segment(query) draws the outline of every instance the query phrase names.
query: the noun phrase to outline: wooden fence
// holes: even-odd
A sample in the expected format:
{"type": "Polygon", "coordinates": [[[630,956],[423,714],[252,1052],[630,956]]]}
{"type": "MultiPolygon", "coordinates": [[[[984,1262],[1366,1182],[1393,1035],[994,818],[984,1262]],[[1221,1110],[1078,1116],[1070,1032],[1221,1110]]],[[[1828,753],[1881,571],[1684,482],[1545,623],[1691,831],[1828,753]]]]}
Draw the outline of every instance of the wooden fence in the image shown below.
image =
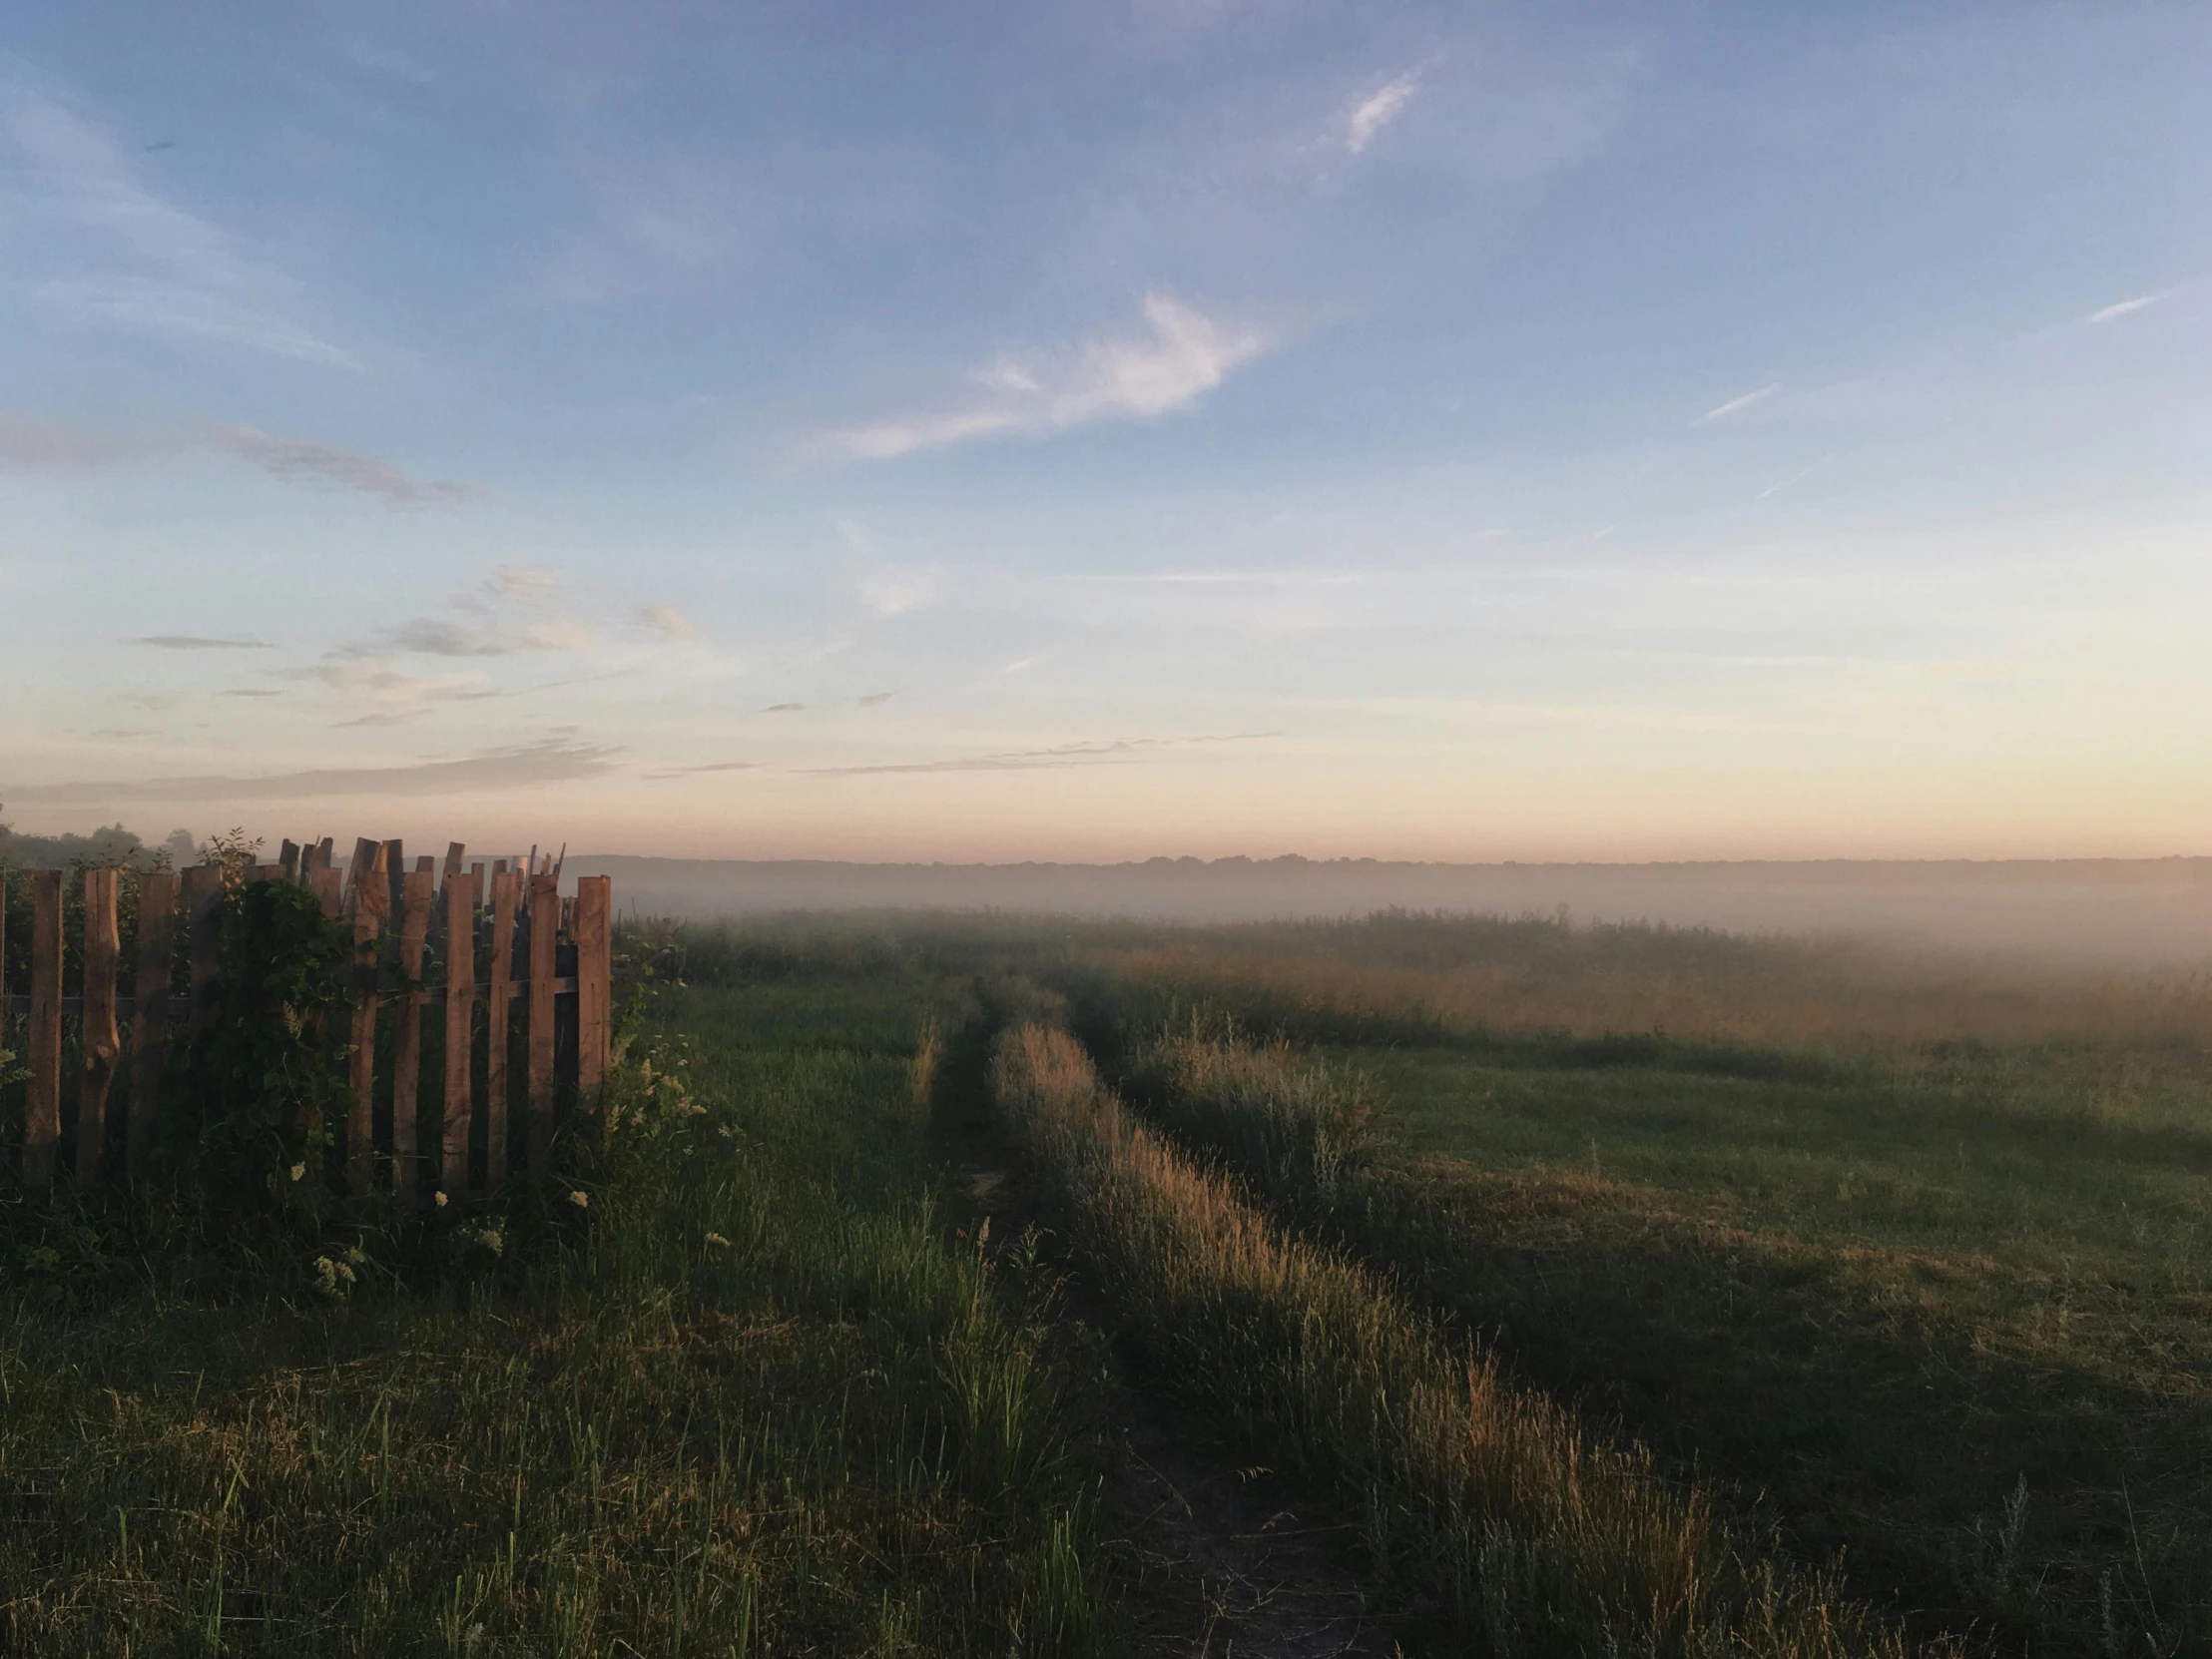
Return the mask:
{"type": "MultiPolygon", "coordinates": [[[[64,872],[30,871],[29,993],[0,1000],[28,1020],[22,1168],[26,1187],[48,1187],[55,1178],[63,1126],[66,1015],[80,1017],[73,1175],[82,1188],[98,1186],[119,1154],[128,1175],[140,1174],[162,1105],[173,1034],[201,1031],[213,1015],[221,942],[221,907],[227,880],[296,882],[312,891],[328,917],[350,920],[354,954],[340,1159],[352,1191],[394,1190],[415,1204],[500,1187],[518,1165],[545,1166],[563,1093],[595,1116],[609,1063],[612,901],[609,877],[584,876],[564,901],[554,860],[537,854],[466,863],[461,842],[407,869],[400,841],[360,840],[341,871],[328,838],[302,845],[285,840],[278,862],[229,871],[217,864],[137,873],[138,929],[133,996],[118,996],[120,870],[86,869],[82,877],[82,995],[64,996],[64,872]],[[424,1108],[423,1020],[428,1009],[443,1011],[443,1061],[430,1115],[424,1108]],[[388,1033],[391,1069],[384,1111],[376,1110],[379,1019],[388,1033]],[[179,994],[173,972],[180,924],[187,932],[186,990],[179,994]],[[424,982],[425,952],[434,943],[445,982],[424,982]],[[473,1057],[480,1031],[484,1061],[480,1096],[473,1057]],[[510,1076],[510,1051],[521,1037],[521,1077],[510,1076]],[[111,1104],[126,1115],[119,1137],[110,1131],[111,1104]]],[[[0,887],[0,976],[10,950],[5,889],[0,887]]]]}

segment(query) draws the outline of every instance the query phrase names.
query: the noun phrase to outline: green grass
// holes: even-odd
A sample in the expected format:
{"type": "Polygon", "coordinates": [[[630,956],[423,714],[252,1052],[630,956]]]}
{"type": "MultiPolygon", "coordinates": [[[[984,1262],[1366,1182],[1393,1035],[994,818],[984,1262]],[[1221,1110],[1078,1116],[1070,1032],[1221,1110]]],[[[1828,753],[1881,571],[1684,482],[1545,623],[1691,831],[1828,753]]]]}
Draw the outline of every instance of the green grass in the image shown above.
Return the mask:
{"type": "Polygon", "coordinates": [[[1594,1438],[1552,1402],[1503,1382],[1489,1359],[1442,1335],[1372,1273],[1271,1226],[1219,1177],[1194,1165],[1126,1112],[1070,1036],[1038,1023],[1016,1023],[997,1040],[991,1088],[1009,1127],[1038,1169],[1117,1316],[1169,1383],[1210,1408],[1255,1450],[1339,1487],[1404,1602],[1436,1618],[1442,1647],[1495,1654],[1767,1656],[1771,1659],[1835,1659],[1909,1652],[1816,1575],[1775,1569],[1713,1522],[1703,1493],[1660,1479],[1644,1449],[1594,1438]]]}
{"type": "MultiPolygon", "coordinates": [[[[1314,1042],[1374,1008],[1357,973],[1331,986],[1329,960],[1307,956],[1275,979],[1304,985],[1319,1031],[1302,1031],[1299,1003],[1267,1002],[1276,1029],[1308,1039],[1285,1055],[1247,1054],[1243,1090],[1164,1077],[1139,1049],[1168,1006],[1205,1004],[1208,986],[1186,957],[1160,978],[1087,979],[1091,1035],[1169,1125],[1237,1166],[1285,1216],[1317,1223],[1494,1342],[1514,1374],[1642,1437],[1673,1467],[1714,1477],[1803,1560],[1846,1554],[1852,1586],[1938,1628],[2017,1653],[2200,1652],[2212,1644],[2212,1061],[2163,1031],[2039,1041],[1782,1041],[1582,1036],[1442,1021],[1390,1044],[1314,1042]],[[1333,1099],[1358,1118],[1381,1109],[1366,1168],[1322,1197],[1284,1116],[1333,1099]]],[[[1254,1014],[1254,976],[1241,965],[1216,983],[1215,1006],[1254,1014]]]]}
{"type": "Polygon", "coordinates": [[[0,1291],[0,1647],[32,1654],[1044,1653],[1086,1651],[1102,1626],[1095,1453],[1079,1389],[1022,1304],[937,1217],[911,1063],[930,985],[881,971],[864,980],[667,993],[643,1036],[692,1044],[687,1067],[626,1070],[615,1153],[559,1244],[474,1246],[426,1286],[361,1283],[346,1301],[173,1297],[158,1288],[98,1305],[60,1303],[17,1274],[0,1291]]]}

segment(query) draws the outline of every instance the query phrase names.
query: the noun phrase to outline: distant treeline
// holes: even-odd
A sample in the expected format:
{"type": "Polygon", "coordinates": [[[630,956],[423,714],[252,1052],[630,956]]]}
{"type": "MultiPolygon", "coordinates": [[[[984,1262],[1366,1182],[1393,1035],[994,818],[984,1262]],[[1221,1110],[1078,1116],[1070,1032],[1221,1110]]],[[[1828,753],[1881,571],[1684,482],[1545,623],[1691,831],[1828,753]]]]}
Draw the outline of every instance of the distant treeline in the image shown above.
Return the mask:
{"type": "Polygon", "coordinates": [[[128,866],[143,869],[164,861],[178,867],[199,861],[199,843],[188,830],[176,829],[157,846],[146,841],[140,834],[118,824],[87,832],[52,835],[20,834],[0,822],[0,864],[23,868],[65,868],[75,863],[128,866]]]}

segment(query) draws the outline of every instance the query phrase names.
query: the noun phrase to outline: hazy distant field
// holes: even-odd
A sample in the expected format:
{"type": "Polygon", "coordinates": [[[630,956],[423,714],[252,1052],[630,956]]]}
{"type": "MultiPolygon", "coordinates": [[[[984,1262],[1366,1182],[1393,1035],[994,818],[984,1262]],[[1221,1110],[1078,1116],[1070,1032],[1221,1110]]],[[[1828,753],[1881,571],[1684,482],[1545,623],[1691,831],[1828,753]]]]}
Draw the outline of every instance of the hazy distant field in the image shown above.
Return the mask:
{"type": "Polygon", "coordinates": [[[2040,961],[2109,967],[2212,968],[2212,858],[2025,860],[1828,860],[1617,864],[1519,863],[1457,864],[1358,859],[1157,858],[1129,863],[912,864],[624,857],[576,854],[570,867],[613,876],[626,909],[698,920],[802,911],[960,910],[1211,922],[1357,917],[1387,908],[1550,916],[1563,906],[1579,919],[1855,936],[1926,948],[1992,952],[2040,961]]]}

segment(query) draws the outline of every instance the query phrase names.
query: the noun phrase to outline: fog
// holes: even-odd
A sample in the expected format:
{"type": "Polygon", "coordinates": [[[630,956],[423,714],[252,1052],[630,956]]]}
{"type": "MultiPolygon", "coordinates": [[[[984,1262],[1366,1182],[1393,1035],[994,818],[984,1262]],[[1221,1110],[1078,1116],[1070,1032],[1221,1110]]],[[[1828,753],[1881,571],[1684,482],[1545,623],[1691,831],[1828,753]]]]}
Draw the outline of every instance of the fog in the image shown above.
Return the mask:
{"type": "Polygon", "coordinates": [[[1388,907],[1509,914],[1569,912],[1576,920],[1637,920],[1753,931],[1848,933],[1916,946],[1990,952],[2053,964],[2172,971],[2212,967],[2212,857],[2074,860],[1714,862],[1630,864],[1455,864],[1342,860],[1159,859],[1121,864],[871,864],[823,861],[701,861],[601,855],[569,857],[568,873],[609,873],[622,912],[699,918],[796,910],[954,908],[1212,921],[1358,915],[1388,907]]]}

